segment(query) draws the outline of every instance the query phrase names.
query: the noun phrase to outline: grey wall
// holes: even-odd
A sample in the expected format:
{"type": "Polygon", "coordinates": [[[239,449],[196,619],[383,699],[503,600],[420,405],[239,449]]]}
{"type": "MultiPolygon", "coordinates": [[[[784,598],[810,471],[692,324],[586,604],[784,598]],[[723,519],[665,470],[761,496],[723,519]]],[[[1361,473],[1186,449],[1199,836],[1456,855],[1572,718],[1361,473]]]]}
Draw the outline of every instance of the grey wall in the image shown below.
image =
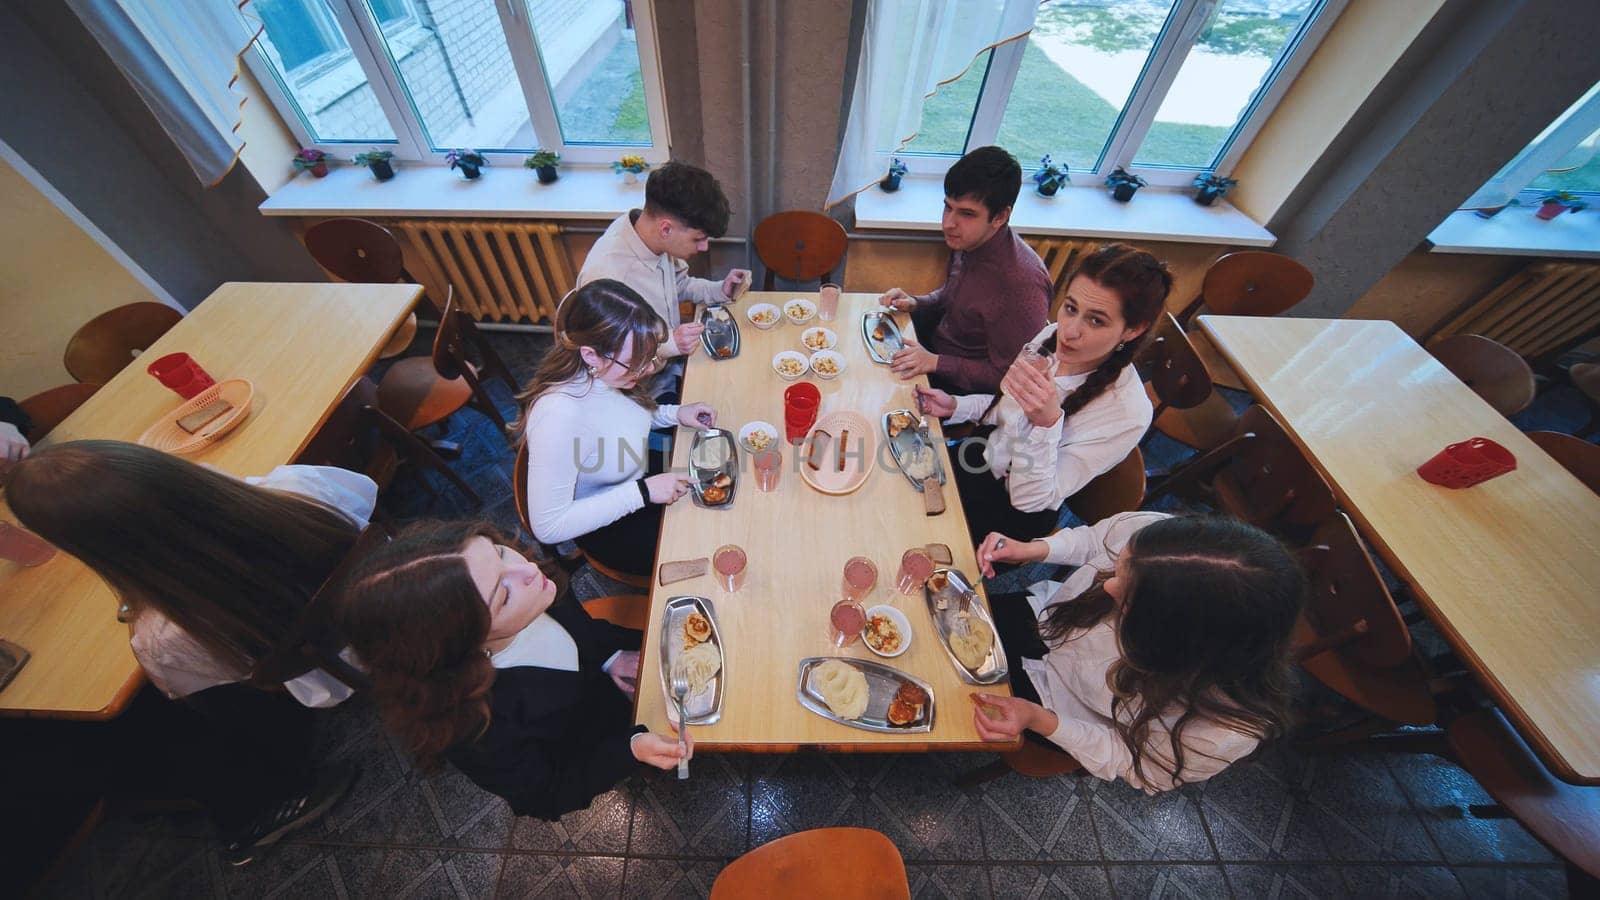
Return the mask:
{"type": "Polygon", "coordinates": [[[1305,262],[1318,279],[1315,291],[1290,314],[1311,317],[1339,317],[1425,239],[1435,227],[1567,107],[1600,79],[1600,3],[1559,0],[1454,0],[1445,6],[1365,103],[1268,226],[1279,238],[1276,250],[1305,262]]]}
{"type": "Polygon", "coordinates": [[[241,164],[217,188],[204,189],[141,100],[68,8],[56,0],[0,0],[0,136],[184,306],[193,307],[225,280],[325,281],[285,222],[260,216],[256,208],[266,196],[241,164]]]}

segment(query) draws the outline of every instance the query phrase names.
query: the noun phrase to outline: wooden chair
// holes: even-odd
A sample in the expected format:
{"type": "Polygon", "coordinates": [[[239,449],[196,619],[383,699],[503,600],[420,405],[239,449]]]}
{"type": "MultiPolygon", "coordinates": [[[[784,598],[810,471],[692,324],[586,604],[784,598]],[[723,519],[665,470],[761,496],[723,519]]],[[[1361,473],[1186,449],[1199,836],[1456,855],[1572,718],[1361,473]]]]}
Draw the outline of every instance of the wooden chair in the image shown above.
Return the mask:
{"type": "Polygon", "coordinates": [[[111,309],[93,318],[78,329],[69,340],[63,356],[64,367],[77,382],[105,385],[138,355],[171,329],[182,317],[182,313],[164,304],[155,302],[137,302],[111,309]]]}
{"type": "Polygon", "coordinates": [[[1457,334],[1433,343],[1427,350],[1447,369],[1503,415],[1509,417],[1527,408],[1534,399],[1536,386],[1532,369],[1522,357],[1507,347],[1489,338],[1473,334],[1457,334]]]}
{"type": "Polygon", "coordinates": [[[378,385],[377,406],[409,431],[416,431],[439,423],[466,406],[471,405],[494,421],[504,437],[507,425],[480,380],[480,369],[467,358],[467,344],[471,343],[484,361],[481,371],[500,377],[514,392],[521,390],[504,363],[482,337],[469,318],[456,309],[454,291],[450,288],[430,356],[401,359],[392,364],[378,385]]]}
{"type": "Polygon", "coordinates": [[[431,469],[439,473],[476,504],[481,504],[481,497],[440,456],[431,445],[421,439],[410,429],[390,416],[374,404],[364,404],[360,407],[363,427],[372,429],[394,452],[399,462],[409,463],[415,467],[431,469]]]}
{"type": "Polygon", "coordinates": [[[1591,420],[1576,432],[1577,437],[1586,438],[1600,431],[1600,363],[1579,363],[1570,366],[1567,372],[1570,381],[1585,397],[1591,409],[1591,420]]]}
{"type": "Polygon", "coordinates": [[[1139,448],[1135,446],[1124,460],[1092,480],[1066,501],[1067,505],[1080,520],[1091,525],[1113,515],[1138,509],[1143,502],[1146,484],[1146,476],[1143,456],[1139,448]]]}
{"type": "Polygon", "coordinates": [[[831,900],[888,900],[911,897],[904,862],[896,846],[883,834],[869,829],[841,827],[810,830],[782,837],[754,849],[729,864],[717,877],[710,892],[711,900],[746,900],[751,897],[766,900],[811,900],[816,897],[831,900]]]}
{"type": "Polygon", "coordinates": [[[1600,445],[1570,435],[1547,431],[1526,432],[1530,439],[1582,482],[1592,491],[1600,494],[1600,445]]]}
{"type": "Polygon", "coordinates": [[[643,595],[613,595],[589,599],[582,602],[584,609],[594,618],[604,620],[620,626],[642,631],[647,624],[649,615],[649,604],[648,597],[643,595]]]}
{"type": "Polygon", "coordinates": [[[773,291],[776,287],[776,275],[791,281],[806,281],[826,277],[844,257],[848,241],[844,226],[822,213],[803,210],[792,210],[773,214],[763,219],[755,228],[754,239],[756,252],[766,270],[762,290],[773,291]]]}
{"type": "MultiPolygon", "coordinates": [[[[1201,307],[1214,314],[1241,316],[1273,316],[1291,308],[1306,296],[1314,286],[1314,276],[1306,267],[1289,257],[1266,251],[1237,251],[1223,256],[1209,267],[1203,279],[1200,294],[1187,304],[1177,316],[1178,321],[1187,328],[1201,307]]],[[[1193,335],[1192,343],[1211,374],[1213,382],[1235,389],[1244,389],[1243,381],[1204,335],[1193,335]]]]}
{"type": "Polygon", "coordinates": [[[1178,442],[1197,449],[1208,450],[1222,443],[1233,433],[1238,417],[1226,400],[1215,391],[1208,368],[1184,329],[1170,313],[1166,313],[1157,321],[1155,333],[1133,362],[1154,402],[1153,427],[1178,442]]]}
{"type": "Polygon", "coordinates": [[[99,389],[100,385],[88,383],[72,383],[45,390],[20,401],[19,406],[30,419],[31,425],[26,437],[30,444],[35,444],[86,401],[99,389]]]}
{"type": "MultiPolygon", "coordinates": [[[[406,281],[402,248],[391,232],[376,223],[361,218],[335,218],[316,223],[306,230],[302,241],[315,261],[331,276],[343,282],[356,283],[389,284],[406,281]]],[[[389,358],[402,354],[409,346],[418,331],[417,316],[412,311],[379,353],[380,358],[389,358]]]]}
{"type": "Polygon", "coordinates": [[[545,558],[554,561],[570,574],[585,562],[598,573],[612,580],[648,592],[651,578],[622,572],[612,568],[589,556],[579,548],[573,556],[562,556],[555,547],[538,540],[534,533],[528,513],[527,483],[529,463],[527,447],[525,443],[519,447],[515,456],[512,476],[514,501],[521,526],[526,536],[537,544],[545,558]]]}
{"type": "Polygon", "coordinates": [[[1264,407],[1252,406],[1240,417],[1233,436],[1162,480],[1148,497],[1152,500],[1169,492],[1191,493],[1239,518],[1295,540],[1300,540],[1333,514],[1337,505],[1331,488],[1291,440],[1279,422],[1264,407]]]}
{"type": "Polygon", "coordinates": [[[1025,738],[1017,750],[1001,752],[997,760],[958,777],[955,782],[958,786],[969,787],[996,779],[1012,772],[1031,778],[1048,778],[1082,771],[1082,765],[1072,755],[1052,747],[1047,747],[1025,738]]]}

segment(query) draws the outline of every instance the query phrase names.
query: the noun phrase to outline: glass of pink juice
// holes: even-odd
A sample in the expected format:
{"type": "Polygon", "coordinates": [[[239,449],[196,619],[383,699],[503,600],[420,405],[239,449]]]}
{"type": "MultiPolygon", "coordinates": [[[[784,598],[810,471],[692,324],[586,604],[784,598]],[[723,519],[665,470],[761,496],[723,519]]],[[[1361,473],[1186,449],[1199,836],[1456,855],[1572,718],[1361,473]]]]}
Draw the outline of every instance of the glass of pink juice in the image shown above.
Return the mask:
{"type": "Polygon", "coordinates": [[[753,466],[756,474],[758,491],[770,492],[776,489],[781,471],[782,456],[779,449],[775,446],[756,453],[753,458],[753,466]]]}
{"type": "Polygon", "coordinates": [[[1028,344],[1019,353],[1018,362],[1033,368],[1048,378],[1054,378],[1056,366],[1056,360],[1054,354],[1045,355],[1037,345],[1028,344]]]}
{"type": "Polygon", "coordinates": [[[731,544],[718,547],[712,555],[712,563],[717,582],[727,591],[736,592],[743,588],[747,572],[747,555],[742,548],[731,544]]]}
{"type": "Polygon", "coordinates": [[[829,630],[830,640],[834,647],[842,649],[852,644],[857,640],[867,624],[866,612],[862,605],[852,599],[843,599],[834,604],[830,612],[829,630]]]}
{"type": "Polygon", "coordinates": [[[933,571],[934,565],[932,559],[924,549],[914,548],[905,552],[902,556],[896,586],[899,592],[905,594],[913,594],[920,590],[933,571]]]}
{"type": "Polygon", "coordinates": [[[839,285],[831,283],[823,283],[821,287],[818,308],[818,316],[821,321],[833,321],[836,317],[840,299],[841,289],[839,285]]]}
{"type": "Polygon", "coordinates": [[[878,576],[878,571],[872,560],[858,556],[848,560],[843,569],[842,592],[845,599],[852,601],[859,601],[874,589],[878,576]]]}
{"type": "Polygon", "coordinates": [[[0,559],[10,560],[24,567],[37,566],[51,559],[56,553],[54,546],[31,532],[7,522],[0,522],[0,559]]]}

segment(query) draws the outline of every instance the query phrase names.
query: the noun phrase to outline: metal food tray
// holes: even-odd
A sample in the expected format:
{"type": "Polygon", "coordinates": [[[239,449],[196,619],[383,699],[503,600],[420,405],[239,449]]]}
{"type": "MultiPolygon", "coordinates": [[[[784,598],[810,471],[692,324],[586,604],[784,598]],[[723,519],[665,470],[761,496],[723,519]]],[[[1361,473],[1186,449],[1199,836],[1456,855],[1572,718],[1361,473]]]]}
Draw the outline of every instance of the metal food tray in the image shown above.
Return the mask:
{"type": "Polygon", "coordinates": [[[711,625],[711,635],[708,641],[715,643],[723,657],[723,666],[704,691],[689,694],[685,699],[685,709],[689,725],[707,725],[717,723],[721,717],[727,661],[727,656],[712,603],[708,598],[694,596],[674,596],[667,601],[662,618],[660,671],[663,696],[668,709],[668,718],[675,722],[677,718],[677,707],[671,689],[671,671],[679,653],[684,647],[686,639],[683,629],[684,621],[691,612],[698,611],[708,619],[711,625]]]}
{"type": "Polygon", "coordinates": [[[885,365],[890,364],[893,354],[905,346],[904,337],[892,313],[888,310],[865,313],[861,320],[861,334],[870,356],[874,362],[885,365]],[[882,342],[873,338],[873,333],[880,322],[885,326],[886,336],[882,342]]]}
{"type": "Polygon", "coordinates": [[[928,683],[885,664],[863,659],[840,657],[814,657],[800,660],[797,682],[797,697],[802,706],[823,718],[851,727],[879,733],[896,734],[929,732],[933,728],[936,702],[933,689],[928,683]],[[869,693],[868,705],[861,718],[845,719],[834,714],[820,695],[810,689],[810,676],[813,669],[831,659],[838,659],[858,669],[866,676],[869,693]],[[899,687],[908,681],[923,690],[928,698],[918,719],[906,725],[891,725],[887,719],[888,707],[899,687]]]}
{"type": "Polygon", "coordinates": [[[696,506],[709,509],[725,509],[731,507],[735,499],[739,478],[738,443],[734,434],[722,428],[709,428],[697,431],[690,449],[688,460],[691,495],[696,506]],[[718,474],[726,474],[731,480],[726,500],[719,503],[711,503],[705,500],[703,494],[705,488],[718,474]],[[701,465],[702,455],[716,452],[705,447],[716,441],[726,441],[726,451],[720,465],[712,466],[701,465]]]}
{"type": "Polygon", "coordinates": [[[882,430],[897,466],[918,492],[923,492],[923,481],[913,476],[907,467],[906,457],[919,447],[928,447],[933,463],[933,474],[942,486],[947,483],[945,470],[938,450],[916,425],[922,419],[915,411],[907,409],[894,409],[885,413],[881,420],[882,430]],[[896,414],[905,414],[911,418],[913,425],[904,429],[897,436],[890,436],[890,417],[896,414]]]}
{"type": "Polygon", "coordinates": [[[932,576],[924,589],[927,607],[940,643],[963,680],[971,684],[986,685],[1001,682],[1008,677],[1008,667],[998,630],[984,599],[976,594],[969,607],[969,615],[986,623],[994,635],[991,648],[982,665],[976,669],[969,669],[956,657],[949,644],[949,633],[958,628],[957,615],[961,593],[974,592],[972,584],[960,570],[950,568],[936,568],[933,576],[943,573],[949,580],[942,590],[935,591],[931,586],[932,576]],[[945,608],[940,609],[941,599],[945,608]]]}
{"type": "Polygon", "coordinates": [[[698,320],[706,327],[701,336],[703,347],[707,356],[714,360],[726,360],[738,357],[741,347],[741,335],[735,317],[721,305],[711,305],[702,309],[698,320]],[[718,349],[726,346],[731,352],[725,355],[719,354],[718,349]],[[725,319],[718,319],[715,311],[721,312],[725,319]]]}

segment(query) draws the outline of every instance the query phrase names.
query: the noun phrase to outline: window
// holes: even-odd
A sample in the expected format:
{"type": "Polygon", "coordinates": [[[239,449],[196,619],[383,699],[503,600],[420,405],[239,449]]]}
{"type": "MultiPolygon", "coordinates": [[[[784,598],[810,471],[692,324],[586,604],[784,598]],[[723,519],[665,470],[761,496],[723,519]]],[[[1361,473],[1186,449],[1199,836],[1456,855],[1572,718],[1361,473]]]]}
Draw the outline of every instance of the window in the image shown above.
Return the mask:
{"type": "Polygon", "coordinates": [[[1463,209],[1496,210],[1514,198],[1521,203],[1537,206],[1539,198],[1560,191],[1584,195],[1592,206],[1600,202],[1600,83],[1597,83],[1537,136],[1464,204],[1463,209]]]}
{"type": "Polygon", "coordinates": [[[1228,173],[1342,8],[1346,0],[1044,0],[1030,35],[988,51],[963,77],[947,85],[925,104],[918,137],[899,154],[915,172],[940,173],[964,150],[992,143],[1008,148],[1030,173],[1046,153],[1075,173],[1107,174],[1120,165],[1156,184],[1185,185],[1199,172],[1228,173]]]}
{"type": "Polygon", "coordinates": [[[667,130],[653,35],[653,2],[646,0],[256,0],[240,14],[264,32],[247,59],[302,145],[347,157],[369,146],[388,147],[400,160],[439,161],[456,146],[517,156],[541,147],[559,152],[565,161],[599,163],[615,160],[625,149],[658,163],[667,157],[667,130]]]}

